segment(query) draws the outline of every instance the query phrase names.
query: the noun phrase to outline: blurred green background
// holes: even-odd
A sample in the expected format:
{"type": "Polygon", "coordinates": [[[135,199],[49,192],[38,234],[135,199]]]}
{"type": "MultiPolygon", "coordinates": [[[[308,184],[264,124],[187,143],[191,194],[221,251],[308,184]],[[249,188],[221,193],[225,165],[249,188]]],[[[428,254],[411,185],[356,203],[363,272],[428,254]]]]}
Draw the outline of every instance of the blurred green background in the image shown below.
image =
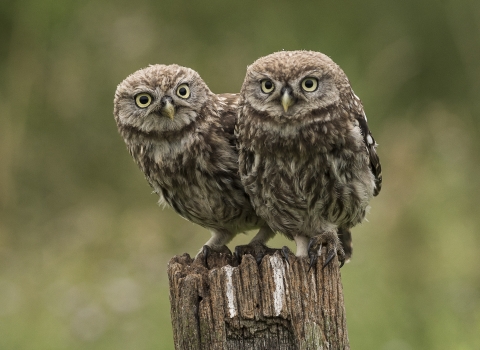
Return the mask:
{"type": "MultiPolygon", "coordinates": [[[[384,189],[373,201],[369,221],[354,229],[354,254],[352,262],[342,269],[349,334],[352,349],[480,349],[480,4],[479,0],[333,1],[150,1],[1,0],[0,13],[0,349],[173,349],[166,272],[168,258],[186,251],[193,255],[209,237],[208,232],[180,218],[170,209],[161,210],[142,175],[130,157],[116,129],[112,114],[115,86],[133,71],[154,63],[175,63],[196,69],[215,93],[238,92],[247,66],[259,57],[279,50],[307,49],[325,52],[345,70],[357,95],[362,98],[383,166],[384,189]]],[[[252,234],[235,239],[229,247],[248,241],[252,234]]],[[[287,241],[279,236],[271,245],[282,246],[287,241]]]]}

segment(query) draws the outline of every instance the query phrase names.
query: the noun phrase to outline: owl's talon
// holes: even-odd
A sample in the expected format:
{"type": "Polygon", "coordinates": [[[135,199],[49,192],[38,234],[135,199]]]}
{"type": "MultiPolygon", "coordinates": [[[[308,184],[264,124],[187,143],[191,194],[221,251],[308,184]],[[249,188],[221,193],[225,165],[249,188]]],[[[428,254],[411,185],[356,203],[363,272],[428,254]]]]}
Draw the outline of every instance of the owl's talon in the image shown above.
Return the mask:
{"type": "Polygon", "coordinates": [[[327,248],[327,252],[324,263],[322,269],[323,269],[333,260],[336,255],[338,255],[338,259],[341,263],[342,267],[345,260],[345,256],[344,252],[337,235],[336,231],[328,231],[321,234],[312,237],[309,242],[307,247],[308,255],[310,258],[310,264],[309,271],[316,263],[318,259],[318,255],[321,254],[322,247],[323,243],[327,248]]]}
{"type": "Polygon", "coordinates": [[[238,267],[239,263],[240,265],[241,259],[238,254],[235,246],[235,249],[232,255],[233,256],[233,260],[238,267]]]}
{"type": "Polygon", "coordinates": [[[283,246],[281,250],[281,253],[285,260],[286,260],[287,264],[289,264],[290,266],[289,255],[291,252],[289,248],[287,246],[283,246]]]}
{"type": "Polygon", "coordinates": [[[211,252],[211,248],[207,245],[204,245],[202,248],[203,262],[205,267],[208,269],[208,256],[209,256],[211,252]]]}
{"type": "Polygon", "coordinates": [[[318,258],[318,254],[312,254],[308,255],[310,256],[310,261],[309,268],[307,272],[310,272],[311,268],[316,265],[318,258]]]}
{"type": "Polygon", "coordinates": [[[328,252],[324,263],[322,269],[324,269],[332,260],[335,256],[336,255],[336,251],[332,249],[328,252]]]}
{"type": "Polygon", "coordinates": [[[241,246],[236,246],[234,249],[234,251],[233,256],[239,266],[241,264],[243,255],[250,254],[253,256],[255,256],[248,251],[246,251],[248,245],[243,245],[241,246]]]}
{"type": "Polygon", "coordinates": [[[208,262],[208,257],[209,257],[214,253],[230,255],[232,255],[232,254],[229,248],[225,245],[218,246],[214,246],[204,245],[199,253],[196,258],[199,258],[201,254],[202,255],[202,259],[204,266],[208,269],[209,269],[208,262]]]}
{"type": "MultiPolygon", "coordinates": [[[[338,231],[338,236],[342,246],[344,253],[344,259],[341,263],[341,267],[343,266],[345,262],[350,260],[352,256],[353,252],[352,236],[351,233],[350,229],[343,228],[339,228],[338,231]]],[[[340,261],[340,257],[339,255],[339,259],[340,261]]]]}

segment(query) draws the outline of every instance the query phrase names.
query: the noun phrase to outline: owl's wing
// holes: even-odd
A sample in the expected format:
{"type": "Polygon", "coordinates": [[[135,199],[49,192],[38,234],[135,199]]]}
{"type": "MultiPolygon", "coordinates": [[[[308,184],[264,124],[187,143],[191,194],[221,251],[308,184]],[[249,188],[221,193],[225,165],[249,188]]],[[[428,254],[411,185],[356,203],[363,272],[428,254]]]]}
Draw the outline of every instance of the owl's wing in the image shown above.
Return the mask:
{"type": "Polygon", "coordinates": [[[377,144],[374,139],[370,131],[368,126],[366,117],[364,113],[360,114],[356,114],[355,117],[359,124],[370,160],[370,166],[373,173],[375,177],[375,183],[374,196],[378,195],[381,189],[382,185],[382,174],[380,161],[376,151],[377,144]]]}
{"type": "Polygon", "coordinates": [[[219,113],[220,122],[226,134],[228,134],[229,140],[232,146],[236,148],[236,145],[234,133],[236,120],[236,116],[240,94],[223,93],[225,94],[217,94],[218,102],[217,109],[219,113]]]}

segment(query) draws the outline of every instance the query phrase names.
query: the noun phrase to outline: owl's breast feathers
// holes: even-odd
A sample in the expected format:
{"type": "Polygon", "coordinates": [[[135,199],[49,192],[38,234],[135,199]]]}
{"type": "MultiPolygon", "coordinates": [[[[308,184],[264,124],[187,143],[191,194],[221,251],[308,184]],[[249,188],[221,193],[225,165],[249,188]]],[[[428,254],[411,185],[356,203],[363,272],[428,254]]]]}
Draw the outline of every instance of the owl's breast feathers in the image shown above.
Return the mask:
{"type": "Polygon", "coordinates": [[[238,128],[238,136],[244,148],[275,154],[279,152],[284,152],[299,156],[311,156],[317,154],[330,154],[336,156],[346,156],[352,153],[360,153],[366,155],[365,144],[359,134],[360,129],[348,113],[335,106],[329,109],[313,111],[309,117],[304,120],[279,123],[273,118],[269,118],[267,114],[256,111],[247,106],[243,114],[249,117],[244,117],[238,128]],[[345,117],[341,118],[335,118],[330,115],[343,113],[345,117]]]}
{"type": "Polygon", "coordinates": [[[156,193],[179,214],[191,221],[208,228],[222,228],[231,224],[230,230],[242,230],[255,228],[259,220],[250,205],[249,200],[243,189],[238,172],[237,153],[236,149],[231,143],[231,135],[227,133],[210,109],[200,114],[210,116],[203,118],[198,118],[195,123],[188,125],[174,133],[156,134],[128,133],[130,138],[125,140],[130,152],[138,165],[144,173],[147,180],[156,193]]]}
{"type": "Polygon", "coordinates": [[[351,113],[340,109],[319,111],[303,123],[294,122],[291,126],[287,123],[280,124],[251,109],[245,112],[237,132],[241,147],[239,160],[243,183],[261,216],[272,217],[266,221],[278,224],[274,229],[284,232],[306,228],[300,225],[309,226],[322,225],[318,221],[319,216],[332,223],[350,227],[360,222],[364,217],[369,200],[374,193],[374,175],[371,169],[371,157],[364,142],[363,131],[351,113]],[[330,117],[334,114],[343,113],[341,118],[330,117]]]}

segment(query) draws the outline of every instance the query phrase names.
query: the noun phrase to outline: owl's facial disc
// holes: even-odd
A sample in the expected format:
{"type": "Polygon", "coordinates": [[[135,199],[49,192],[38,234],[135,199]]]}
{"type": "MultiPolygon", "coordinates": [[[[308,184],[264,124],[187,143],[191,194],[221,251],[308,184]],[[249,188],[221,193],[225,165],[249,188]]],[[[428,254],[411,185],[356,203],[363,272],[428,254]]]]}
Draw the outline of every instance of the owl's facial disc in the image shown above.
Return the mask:
{"type": "Polygon", "coordinates": [[[281,103],[284,109],[285,113],[287,112],[289,107],[291,106],[296,102],[294,97],[292,89],[288,86],[284,87],[283,87],[281,91],[281,103]]]}
{"type": "Polygon", "coordinates": [[[163,96],[161,100],[161,108],[160,110],[163,116],[165,116],[173,120],[175,113],[175,107],[173,103],[173,99],[169,96],[163,96]]]}

